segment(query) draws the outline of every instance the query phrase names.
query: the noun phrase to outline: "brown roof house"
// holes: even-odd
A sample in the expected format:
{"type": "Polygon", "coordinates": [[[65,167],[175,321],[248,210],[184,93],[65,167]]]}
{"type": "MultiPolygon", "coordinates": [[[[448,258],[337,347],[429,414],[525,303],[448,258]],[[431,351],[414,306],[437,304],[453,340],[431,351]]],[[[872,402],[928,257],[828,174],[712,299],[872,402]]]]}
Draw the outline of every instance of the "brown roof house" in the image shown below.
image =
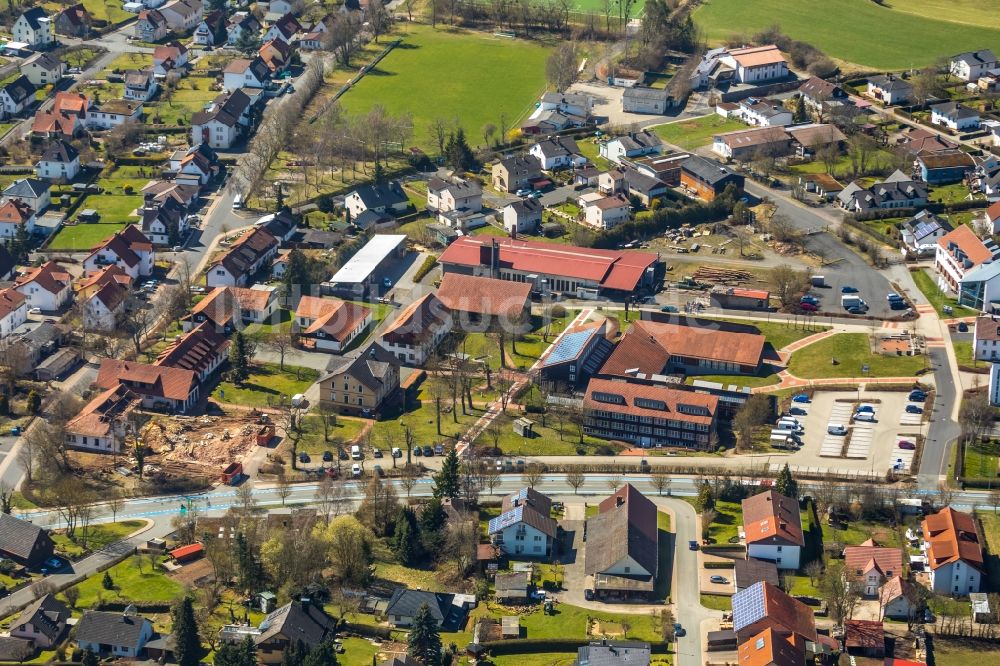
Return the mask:
{"type": "Polygon", "coordinates": [[[121,383],[102,392],[81,409],[79,413],[67,423],[65,430],[65,442],[67,447],[99,453],[117,453],[121,451],[126,429],[128,416],[141,403],[141,398],[121,383]]]}
{"type": "Polygon", "coordinates": [[[596,597],[605,600],[651,599],[654,595],[659,553],[659,532],[656,506],[629,483],[599,504],[598,514],[586,521],[587,540],[585,562],[585,573],[593,578],[592,585],[596,597]]]}
{"type": "Polygon", "coordinates": [[[214,328],[209,322],[203,322],[181,337],[173,342],[158,355],[155,365],[190,370],[196,373],[199,381],[204,382],[226,361],[231,342],[214,328]]]}
{"type": "Polygon", "coordinates": [[[181,318],[182,331],[188,332],[203,322],[210,322],[216,331],[227,335],[244,323],[265,323],[270,321],[278,307],[278,293],[275,288],[258,285],[249,288],[228,286],[215,288],[200,301],[192,307],[190,313],[181,318]]]}
{"type": "Polygon", "coordinates": [[[252,639],[256,647],[258,659],[264,665],[280,664],[286,651],[294,642],[301,641],[307,649],[315,648],[324,642],[331,639],[335,631],[336,622],[325,613],[320,605],[314,604],[307,600],[290,602],[268,614],[258,627],[246,625],[227,625],[220,631],[220,638],[223,643],[239,644],[248,636],[252,639]]]}
{"type": "Polygon", "coordinates": [[[305,347],[342,354],[372,323],[372,310],[368,307],[334,298],[324,298],[302,295],[296,308],[295,320],[300,330],[300,343],[305,347]]]}
{"type": "Polygon", "coordinates": [[[99,389],[106,390],[114,388],[122,384],[141,397],[143,407],[147,409],[165,409],[169,411],[184,413],[191,409],[198,401],[200,393],[200,383],[194,371],[180,368],[172,368],[143,363],[106,358],[102,360],[95,384],[99,389]]]}
{"type": "Polygon", "coordinates": [[[392,398],[399,386],[400,379],[398,362],[394,356],[377,345],[372,344],[358,353],[334,359],[328,367],[326,374],[319,379],[321,404],[343,413],[367,415],[378,412],[387,401],[392,398]]]}
{"type": "Polygon", "coordinates": [[[935,514],[927,515],[922,524],[923,541],[921,547],[925,553],[930,572],[930,588],[935,593],[956,596],[964,596],[980,590],[982,578],[985,574],[982,540],[975,519],[972,515],[947,507],[935,514]]]}
{"type": "Polygon", "coordinates": [[[488,522],[488,530],[491,540],[503,553],[522,557],[548,557],[552,555],[558,532],[558,526],[555,520],[550,516],[551,500],[541,493],[530,488],[525,488],[504,498],[502,505],[502,513],[488,522]]]}
{"type": "Polygon", "coordinates": [[[453,321],[451,312],[435,294],[427,294],[404,308],[390,325],[383,330],[379,339],[381,346],[397,357],[402,364],[423,366],[440,343],[452,329],[453,321]]]}
{"type": "Polygon", "coordinates": [[[742,501],[743,521],[748,557],[774,562],[779,569],[798,569],[800,565],[800,553],[805,544],[797,500],[783,496],[773,490],[769,490],[742,501]]]}
{"type": "Polygon", "coordinates": [[[860,545],[846,547],[843,552],[845,563],[845,574],[854,578],[861,584],[864,596],[872,598],[878,596],[879,590],[887,580],[902,574],[903,562],[903,551],[898,548],[889,548],[877,546],[871,538],[860,545]]]}
{"type": "Polygon", "coordinates": [[[741,642],[748,640],[768,628],[787,634],[796,634],[808,641],[818,641],[813,611],[806,605],[790,596],[777,587],[765,582],[760,582],[736,593],[732,598],[733,620],[733,629],[741,642]]]}
{"type": "Polygon", "coordinates": [[[464,330],[477,327],[481,330],[495,325],[504,326],[517,326],[527,317],[530,306],[531,284],[484,277],[478,277],[453,273],[445,273],[436,296],[455,316],[458,327],[464,330]]]}
{"type": "Polygon", "coordinates": [[[206,285],[210,287],[233,286],[246,286],[252,276],[265,267],[269,267],[278,250],[279,243],[277,239],[264,229],[254,228],[240,237],[220,259],[208,267],[206,275],[206,285]]]}

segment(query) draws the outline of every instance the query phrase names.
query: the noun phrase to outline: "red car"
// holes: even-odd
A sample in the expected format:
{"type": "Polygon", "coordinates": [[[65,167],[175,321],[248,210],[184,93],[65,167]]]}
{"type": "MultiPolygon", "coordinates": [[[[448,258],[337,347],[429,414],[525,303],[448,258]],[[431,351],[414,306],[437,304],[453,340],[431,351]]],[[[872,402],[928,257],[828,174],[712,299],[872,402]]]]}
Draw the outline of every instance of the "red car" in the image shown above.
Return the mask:
{"type": "Polygon", "coordinates": [[[804,302],[805,303],[800,303],[799,307],[804,311],[814,312],[819,310],[818,306],[812,303],[804,302]]]}
{"type": "Polygon", "coordinates": [[[898,442],[898,446],[900,449],[911,450],[915,450],[916,446],[913,442],[905,440],[901,440],[898,442]]]}

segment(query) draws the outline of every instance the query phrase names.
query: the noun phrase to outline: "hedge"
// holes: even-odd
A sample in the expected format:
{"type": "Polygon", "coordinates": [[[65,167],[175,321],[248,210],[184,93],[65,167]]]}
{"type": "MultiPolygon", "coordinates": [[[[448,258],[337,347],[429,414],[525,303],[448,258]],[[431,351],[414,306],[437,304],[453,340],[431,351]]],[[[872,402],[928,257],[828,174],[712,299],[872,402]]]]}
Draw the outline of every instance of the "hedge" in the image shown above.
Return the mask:
{"type": "MultiPolygon", "coordinates": [[[[594,639],[530,639],[495,641],[489,641],[482,644],[492,656],[526,654],[572,652],[576,652],[579,648],[590,644],[594,639]]],[[[652,653],[666,653],[669,648],[669,644],[665,642],[654,642],[650,644],[652,653]]]]}
{"type": "Polygon", "coordinates": [[[413,280],[414,282],[419,283],[438,263],[437,257],[429,256],[425,258],[423,263],[414,275],[413,280]]]}
{"type": "Polygon", "coordinates": [[[344,622],[340,626],[340,631],[348,633],[356,634],[360,636],[372,638],[379,638],[385,640],[390,640],[392,629],[387,627],[359,624],[344,622]]]}
{"type": "Polygon", "coordinates": [[[741,544],[710,544],[702,547],[702,550],[706,552],[717,551],[741,551],[745,550],[745,546],[741,544]]]}
{"type": "Polygon", "coordinates": [[[723,562],[713,561],[704,562],[703,567],[706,569],[732,569],[735,565],[734,561],[727,561],[723,562]]]}
{"type": "Polygon", "coordinates": [[[130,605],[138,611],[154,614],[157,613],[166,613],[171,611],[172,604],[161,602],[131,601],[114,601],[104,600],[94,604],[91,610],[97,610],[113,612],[124,612],[130,605]]]}

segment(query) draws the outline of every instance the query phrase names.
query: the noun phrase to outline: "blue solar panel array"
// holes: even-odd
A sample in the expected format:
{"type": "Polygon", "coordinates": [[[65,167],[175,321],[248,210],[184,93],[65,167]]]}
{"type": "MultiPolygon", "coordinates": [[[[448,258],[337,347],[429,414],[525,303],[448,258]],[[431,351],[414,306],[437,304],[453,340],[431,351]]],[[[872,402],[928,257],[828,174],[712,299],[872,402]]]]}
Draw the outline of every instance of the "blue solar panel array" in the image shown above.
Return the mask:
{"type": "Polygon", "coordinates": [[[592,329],[571,333],[563,336],[562,338],[545,360],[543,364],[545,367],[565,362],[578,357],[584,347],[592,336],[596,333],[597,329],[592,329]]]}
{"type": "Polygon", "coordinates": [[[940,225],[935,221],[925,221],[919,223],[914,229],[914,235],[918,238],[922,238],[931,233],[939,229],[940,225]]]}
{"type": "Polygon", "coordinates": [[[522,502],[527,499],[529,489],[526,487],[511,495],[512,503],[517,504],[522,502]]]}
{"type": "Polygon", "coordinates": [[[732,598],[733,622],[733,629],[737,632],[765,617],[764,582],[759,582],[747,588],[736,593],[732,598]]]}
{"type": "Polygon", "coordinates": [[[521,521],[523,513],[523,506],[519,506],[496,517],[490,520],[488,524],[488,532],[491,534],[501,531],[521,521]]]}

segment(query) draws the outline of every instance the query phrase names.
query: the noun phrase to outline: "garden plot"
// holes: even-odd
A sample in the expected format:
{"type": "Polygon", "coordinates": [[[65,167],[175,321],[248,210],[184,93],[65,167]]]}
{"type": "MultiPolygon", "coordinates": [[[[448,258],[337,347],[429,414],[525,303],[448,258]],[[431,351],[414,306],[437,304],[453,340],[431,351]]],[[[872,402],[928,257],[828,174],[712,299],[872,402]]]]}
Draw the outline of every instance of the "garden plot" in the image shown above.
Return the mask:
{"type": "Polygon", "coordinates": [[[869,455],[874,438],[874,428],[867,425],[855,425],[852,431],[846,454],[847,458],[867,459],[869,455]]]}

